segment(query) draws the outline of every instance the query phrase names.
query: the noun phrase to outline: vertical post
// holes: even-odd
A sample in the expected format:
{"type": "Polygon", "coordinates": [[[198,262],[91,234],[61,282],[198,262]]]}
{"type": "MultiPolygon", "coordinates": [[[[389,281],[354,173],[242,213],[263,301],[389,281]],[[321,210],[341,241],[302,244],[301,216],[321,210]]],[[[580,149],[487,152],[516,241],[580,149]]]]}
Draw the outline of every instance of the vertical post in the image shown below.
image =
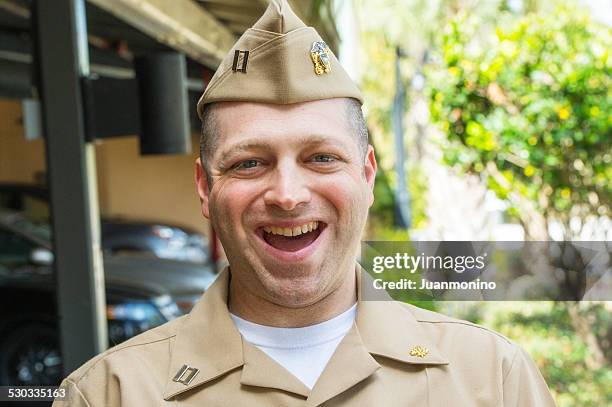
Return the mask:
{"type": "Polygon", "coordinates": [[[396,93],[393,105],[393,110],[392,114],[395,139],[395,150],[396,156],[395,165],[397,178],[396,179],[395,204],[395,226],[402,228],[410,228],[411,221],[410,198],[406,177],[404,142],[404,129],[403,125],[404,105],[405,92],[401,77],[400,63],[402,55],[402,50],[398,46],[396,49],[396,62],[395,66],[396,82],[396,93]]]}
{"type": "Polygon", "coordinates": [[[104,281],[100,243],[100,233],[94,148],[92,143],[86,143],[81,87],[81,78],[89,74],[89,63],[84,0],[36,0],[33,4],[35,8],[35,24],[37,47],[38,88],[41,94],[51,204],[58,310],[60,318],[61,345],[65,373],[69,373],[85,361],[107,348],[104,281]]]}

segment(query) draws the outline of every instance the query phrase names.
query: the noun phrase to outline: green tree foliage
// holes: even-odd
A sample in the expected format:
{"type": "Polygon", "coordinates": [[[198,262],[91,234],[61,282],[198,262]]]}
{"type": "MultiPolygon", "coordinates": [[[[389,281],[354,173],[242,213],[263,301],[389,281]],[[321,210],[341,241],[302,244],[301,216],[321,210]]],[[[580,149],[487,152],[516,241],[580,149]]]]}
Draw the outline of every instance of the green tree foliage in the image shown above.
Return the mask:
{"type": "MultiPolygon", "coordinates": [[[[609,215],[612,198],[612,87],[611,70],[612,29],[595,24],[587,15],[572,7],[559,6],[551,13],[531,13],[523,17],[502,22],[491,36],[483,35],[481,22],[464,12],[451,19],[439,41],[438,63],[432,65],[429,74],[431,89],[431,109],[433,119],[448,136],[444,149],[446,163],[467,171],[483,175],[497,194],[515,204],[511,194],[529,200],[547,220],[554,218],[566,227],[572,216],[609,215]],[[493,38],[488,43],[482,38],[493,38]]],[[[516,211],[519,218],[527,213],[516,211]]]]}

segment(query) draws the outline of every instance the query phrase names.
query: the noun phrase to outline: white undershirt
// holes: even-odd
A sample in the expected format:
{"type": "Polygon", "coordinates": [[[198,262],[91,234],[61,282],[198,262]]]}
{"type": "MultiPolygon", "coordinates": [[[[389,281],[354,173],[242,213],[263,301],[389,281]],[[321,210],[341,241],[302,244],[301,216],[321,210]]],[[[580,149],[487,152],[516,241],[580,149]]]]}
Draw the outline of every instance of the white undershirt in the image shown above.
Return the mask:
{"type": "Polygon", "coordinates": [[[351,328],[356,316],[356,303],[351,308],[339,315],[327,321],[306,327],[294,328],[283,328],[266,326],[250,322],[231,314],[237,328],[244,338],[264,352],[305,384],[308,388],[312,389],[340,342],[351,328]]]}

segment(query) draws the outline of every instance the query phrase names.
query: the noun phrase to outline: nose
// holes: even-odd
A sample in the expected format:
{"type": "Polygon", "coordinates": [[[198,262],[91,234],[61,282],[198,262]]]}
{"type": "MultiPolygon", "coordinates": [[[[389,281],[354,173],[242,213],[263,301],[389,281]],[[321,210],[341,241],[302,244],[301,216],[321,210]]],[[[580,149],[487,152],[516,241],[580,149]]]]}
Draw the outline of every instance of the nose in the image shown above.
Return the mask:
{"type": "Polygon", "coordinates": [[[303,173],[302,175],[299,167],[290,163],[279,163],[270,180],[271,184],[264,195],[264,201],[266,205],[271,205],[276,206],[286,211],[291,211],[301,204],[309,202],[311,198],[310,191],[308,187],[308,181],[303,173]]]}

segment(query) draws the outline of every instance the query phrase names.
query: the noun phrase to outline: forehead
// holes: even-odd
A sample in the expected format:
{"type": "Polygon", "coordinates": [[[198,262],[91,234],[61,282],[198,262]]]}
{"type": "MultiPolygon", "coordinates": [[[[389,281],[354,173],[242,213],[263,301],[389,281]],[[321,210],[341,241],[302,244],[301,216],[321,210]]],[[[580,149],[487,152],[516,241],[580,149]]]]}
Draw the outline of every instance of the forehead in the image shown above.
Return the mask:
{"type": "Polygon", "coordinates": [[[263,142],[267,141],[271,143],[289,143],[293,141],[304,141],[310,138],[315,139],[319,142],[329,139],[330,141],[352,143],[354,138],[350,133],[346,111],[346,99],[339,98],[285,105],[243,102],[222,102],[215,106],[214,113],[216,140],[216,151],[223,150],[227,147],[239,144],[243,141],[258,139],[263,142]]]}

